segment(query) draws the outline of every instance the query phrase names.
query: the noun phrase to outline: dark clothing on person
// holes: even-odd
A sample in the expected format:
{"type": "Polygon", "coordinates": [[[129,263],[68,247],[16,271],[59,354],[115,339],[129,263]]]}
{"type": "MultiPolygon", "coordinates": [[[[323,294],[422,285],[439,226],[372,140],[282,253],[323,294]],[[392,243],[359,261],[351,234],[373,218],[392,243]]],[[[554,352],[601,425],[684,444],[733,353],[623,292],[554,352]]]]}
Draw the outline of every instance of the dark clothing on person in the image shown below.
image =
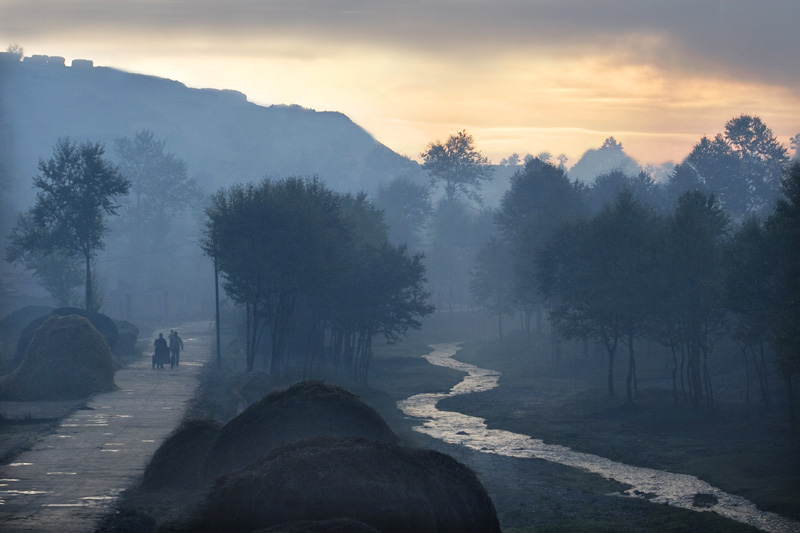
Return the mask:
{"type": "Polygon", "coordinates": [[[169,357],[170,352],[167,343],[166,339],[163,338],[163,335],[160,335],[154,342],[155,352],[153,358],[153,367],[158,366],[159,368],[163,368],[163,364],[169,363],[169,357]]]}
{"type": "Polygon", "coordinates": [[[184,348],[183,342],[176,331],[170,336],[169,348],[172,356],[172,361],[175,366],[179,364],[180,351],[184,348]]]}

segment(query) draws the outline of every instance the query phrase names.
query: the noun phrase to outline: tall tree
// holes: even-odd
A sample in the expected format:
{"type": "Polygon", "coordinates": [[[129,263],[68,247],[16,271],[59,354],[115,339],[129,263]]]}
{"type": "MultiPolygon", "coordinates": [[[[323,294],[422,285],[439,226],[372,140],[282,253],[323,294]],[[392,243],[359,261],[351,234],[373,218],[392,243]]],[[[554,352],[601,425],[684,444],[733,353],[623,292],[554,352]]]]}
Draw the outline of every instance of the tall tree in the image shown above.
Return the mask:
{"type": "Polygon", "coordinates": [[[500,208],[495,215],[495,221],[513,252],[514,292],[517,307],[525,313],[526,325],[530,326],[531,313],[537,312],[541,316],[541,299],[536,283],[535,256],[539,248],[548,240],[559,225],[575,218],[586,211],[583,189],[577,183],[570,183],[564,169],[534,157],[512,176],[510,187],[501,200],[500,208]]]}
{"type": "Polygon", "coordinates": [[[695,170],[710,191],[715,193],[727,213],[736,221],[741,221],[749,215],[766,216],[778,195],[781,177],[789,161],[787,150],[778,142],[770,128],[768,128],[758,116],[742,115],[726,122],[724,134],[717,134],[712,140],[704,136],[683,162],[695,170]]]}
{"type": "Polygon", "coordinates": [[[293,178],[278,181],[262,180],[259,184],[240,185],[221,190],[212,196],[211,203],[206,212],[207,219],[203,242],[204,250],[217,261],[217,266],[226,279],[225,290],[236,303],[245,305],[248,312],[247,368],[252,371],[254,358],[264,328],[268,328],[271,344],[270,372],[278,377],[283,366],[299,297],[303,295],[315,295],[335,281],[337,270],[343,262],[338,258],[347,251],[351,235],[340,211],[340,198],[317,179],[293,178]]]}
{"type": "Polygon", "coordinates": [[[425,151],[421,153],[423,168],[430,173],[432,185],[441,184],[444,188],[445,197],[449,202],[453,202],[459,193],[481,205],[482,201],[480,193],[483,183],[491,180],[493,170],[488,161],[475,147],[473,136],[462,130],[450,136],[445,143],[437,141],[429,143],[425,151]]]}
{"type": "Polygon", "coordinates": [[[566,338],[594,338],[606,347],[608,354],[608,392],[614,396],[613,366],[616,350],[620,341],[628,345],[629,352],[626,390],[628,401],[635,399],[637,389],[634,340],[644,334],[648,323],[651,298],[649,279],[655,268],[654,241],[652,237],[657,225],[657,219],[653,211],[638,202],[630,191],[622,191],[614,203],[607,205],[589,221],[568,224],[562,227],[537,255],[537,277],[542,293],[552,305],[551,319],[566,338]]]}
{"type": "Polygon", "coordinates": [[[726,317],[722,302],[722,261],[723,247],[728,235],[729,219],[713,194],[706,194],[699,191],[690,191],[681,196],[669,221],[663,249],[664,253],[659,261],[660,273],[668,277],[669,282],[660,298],[665,304],[675,306],[677,319],[677,333],[675,340],[686,353],[687,361],[686,369],[691,403],[697,407],[704,396],[709,404],[713,403],[713,391],[707,362],[715,341],[726,328],[726,317]]]}
{"type": "Polygon", "coordinates": [[[770,400],[769,389],[767,385],[768,368],[765,347],[772,337],[772,328],[774,321],[772,313],[777,295],[773,292],[776,286],[774,277],[775,263],[774,244],[767,232],[762,221],[754,217],[749,217],[737,229],[732,238],[724,247],[723,274],[723,291],[724,305],[731,311],[736,320],[733,330],[733,336],[742,349],[747,371],[747,398],[749,402],[750,378],[750,357],[756,372],[762,401],[767,404],[770,400]]]}
{"type": "Polygon", "coordinates": [[[423,184],[416,183],[407,177],[397,177],[386,184],[378,187],[375,204],[383,210],[385,221],[388,226],[388,236],[390,241],[397,244],[405,244],[411,249],[419,249],[422,231],[427,220],[433,212],[429,187],[423,184]]]}
{"type": "Polygon", "coordinates": [[[767,230],[774,238],[775,264],[775,305],[773,315],[773,343],[777,357],[778,368],[787,385],[792,425],[796,430],[795,395],[792,379],[800,374],[800,162],[795,162],[790,167],[782,181],[781,188],[782,194],[778,201],[774,212],[767,222],[767,230]]]}
{"type": "Polygon", "coordinates": [[[470,284],[470,290],[477,302],[492,315],[497,315],[499,337],[502,341],[503,334],[502,319],[504,315],[512,313],[514,308],[512,288],[513,284],[513,276],[511,252],[507,243],[499,239],[493,237],[478,251],[474,267],[471,273],[470,284]]]}
{"type": "Polygon", "coordinates": [[[93,293],[92,264],[97,251],[104,248],[104,236],[108,231],[107,218],[116,214],[119,207],[117,201],[128,193],[130,184],[111,163],[104,159],[104,145],[85,141],[79,145],[66,138],[61,138],[55,143],[53,157],[46,161],[40,159],[38,167],[41,173],[32,180],[38,189],[35,203],[26,214],[21,215],[17,225],[12,231],[6,257],[11,262],[23,262],[34,254],[58,252],[68,257],[82,257],[85,269],[85,308],[96,310],[97,304],[93,293]]]}
{"type": "Polygon", "coordinates": [[[203,196],[195,181],[188,176],[188,166],[184,160],[171,153],[165,151],[166,142],[155,139],[154,133],[148,130],[143,130],[136,133],[133,138],[119,138],[115,140],[115,149],[120,161],[120,172],[131,181],[131,200],[124,214],[134,229],[135,234],[141,235],[143,227],[148,238],[161,240],[166,235],[174,218],[179,214],[194,208],[203,196]]]}

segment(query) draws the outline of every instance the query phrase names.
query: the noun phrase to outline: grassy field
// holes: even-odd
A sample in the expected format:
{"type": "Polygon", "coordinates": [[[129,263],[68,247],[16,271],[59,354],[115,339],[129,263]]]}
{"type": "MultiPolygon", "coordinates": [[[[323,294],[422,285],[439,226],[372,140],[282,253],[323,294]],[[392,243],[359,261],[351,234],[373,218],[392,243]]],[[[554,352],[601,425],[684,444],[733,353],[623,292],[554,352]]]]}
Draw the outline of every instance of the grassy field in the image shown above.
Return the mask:
{"type": "Polygon", "coordinates": [[[633,403],[626,401],[624,388],[626,355],[621,354],[620,366],[616,369],[617,395],[611,398],[607,393],[605,360],[598,355],[585,353],[582,346],[562,345],[561,360],[552,361],[549,338],[535,335],[530,341],[518,332],[506,336],[503,341],[472,339],[465,343],[457,359],[502,372],[498,388],[488,392],[449,398],[439,403],[440,409],[457,411],[485,418],[490,428],[504,429],[541,438],[547,443],[566,445],[575,450],[595,454],[628,464],[694,475],[725,491],[746,497],[762,508],[800,520],[800,439],[790,431],[784,396],[773,394],[774,404],[767,407],[753,399],[745,403],[743,364],[734,358],[726,362],[720,354],[711,375],[717,389],[713,406],[702,405],[696,410],[683,400],[675,404],[665,363],[667,356],[653,347],[644,347],[638,358],[639,394],[633,403]]]}

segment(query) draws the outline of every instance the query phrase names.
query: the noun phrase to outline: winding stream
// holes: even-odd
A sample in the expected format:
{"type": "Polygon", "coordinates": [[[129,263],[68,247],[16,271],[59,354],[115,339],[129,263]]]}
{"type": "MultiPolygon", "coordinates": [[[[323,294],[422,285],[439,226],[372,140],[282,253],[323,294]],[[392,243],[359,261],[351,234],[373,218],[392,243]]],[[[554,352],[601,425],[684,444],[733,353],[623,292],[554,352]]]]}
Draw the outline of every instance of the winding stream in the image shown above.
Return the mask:
{"type": "Polygon", "coordinates": [[[447,393],[435,393],[419,394],[398,402],[398,406],[407,416],[419,419],[423,424],[413,428],[417,431],[448,443],[461,445],[473,450],[518,458],[537,458],[585,470],[632,486],[625,494],[632,497],[642,497],[654,502],[697,511],[710,511],[768,532],[785,533],[800,532],[800,523],[770,512],[761,511],[751,502],[739,496],[726,493],[693,476],[633,466],[609,460],[595,455],[577,452],[563,446],[546,444],[541,440],[508,431],[488,429],[484,419],[436,409],[437,402],[446,397],[490,390],[496,387],[500,373],[457,361],[451,357],[459,350],[458,343],[430,345],[433,351],[423,357],[432,364],[464,372],[468,375],[447,393]],[[702,508],[693,506],[693,498],[697,493],[713,495],[718,503],[702,508]]]}

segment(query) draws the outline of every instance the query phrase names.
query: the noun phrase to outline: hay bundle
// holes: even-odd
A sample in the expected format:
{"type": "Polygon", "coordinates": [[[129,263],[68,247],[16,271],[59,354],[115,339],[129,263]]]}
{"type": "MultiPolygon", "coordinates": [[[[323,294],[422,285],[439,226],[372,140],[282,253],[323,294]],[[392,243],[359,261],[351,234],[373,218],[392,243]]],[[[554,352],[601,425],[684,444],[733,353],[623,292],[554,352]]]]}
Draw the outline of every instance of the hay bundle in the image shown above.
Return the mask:
{"type": "Polygon", "coordinates": [[[141,487],[146,490],[156,490],[166,488],[188,489],[195,488],[201,483],[200,469],[207,453],[223,425],[216,421],[206,419],[184,421],[164,442],[155,453],[145,469],[141,487]]]}
{"type": "Polygon", "coordinates": [[[21,334],[31,321],[47,315],[52,311],[52,307],[40,306],[26,306],[15,311],[4,317],[0,321],[0,374],[11,371],[17,365],[12,366],[18,340],[21,334]]]}
{"type": "Polygon", "coordinates": [[[30,322],[20,335],[17,345],[14,361],[14,367],[19,365],[27,352],[28,347],[37,331],[50,316],[62,316],[75,315],[83,317],[89,320],[94,328],[101,334],[112,351],[116,345],[118,338],[118,332],[117,327],[113,320],[107,316],[97,312],[84,310],[79,308],[67,307],[65,308],[58,308],[51,311],[50,315],[40,317],[30,322]]]}
{"type": "Polygon", "coordinates": [[[274,378],[269,374],[262,370],[254,370],[249,372],[244,372],[238,373],[231,378],[231,391],[234,396],[240,399],[242,406],[240,411],[242,411],[247,407],[261,400],[276,388],[276,383],[274,378]]]}
{"type": "Polygon", "coordinates": [[[53,400],[79,398],[99,392],[115,390],[113,377],[114,363],[110,349],[103,338],[87,319],[76,315],[49,317],[36,332],[20,365],[0,384],[0,398],[12,400],[53,400]]]}
{"type": "Polygon", "coordinates": [[[449,456],[430,450],[413,449],[361,439],[333,439],[322,437],[285,446],[240,471],[219,478],[196,513],[195,524],[204,531],[246,531],[304,520],[324,520],[348,518],[363,522],[381,531],[426,532],[500,532],[499,524],[494,507],[486,491],[472,471],[449,456]]]}
{"type": "Polygon", "coordinates": [[[136,349],[136,345],[139,334],[139,328],[131,322],[114,320],[118,333],[116,344],[112,348],[112,353],[118,357],[133,356],[141,355],[136,349]]]}
{"type": "Polygon", "coordinates": [[[342,388],[317,381],[303,381],[284,390],[271,393],[258,402],[252,405],[224,426],[210,451],[206,461],[207,478],[212,479],[221,474],[238,470],[282,444],[323,435],[335,437],[361,437],[386,442],[397,442],[396,436],[376,411],[359,400],[357,396],[342,388]]]}

